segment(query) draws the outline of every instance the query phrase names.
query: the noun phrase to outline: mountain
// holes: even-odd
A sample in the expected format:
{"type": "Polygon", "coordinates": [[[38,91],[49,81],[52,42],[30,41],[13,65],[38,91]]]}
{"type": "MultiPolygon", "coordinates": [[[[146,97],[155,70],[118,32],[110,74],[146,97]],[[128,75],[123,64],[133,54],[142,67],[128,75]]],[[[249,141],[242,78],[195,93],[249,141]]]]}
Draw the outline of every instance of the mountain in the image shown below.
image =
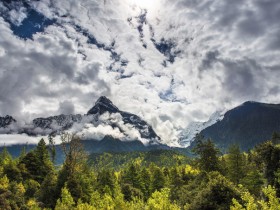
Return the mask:
{"type": "MultiPolygon", "coordinates": [[[[134,128],[140,135],[139,137],[144,139],[150,143],[148,144],[158,144],[160,141],[160,137],[158,136],[150,125],[138,116],[130,113],[119,110],[109,99],[102,95],[96,102],[94,106],[84,115],[76,114],[78,115],[63,115],[53,116],[45,118],[37,118],[33,120],[31,124],[27,124],[20,129],[20,133],[25,133],[29,135],[39,135],[58,134],[64,131],[75,132],[79,132],[86,128],[90,123],[90,126],[97,127],[100,125],[104,125],[109,126],[113,129],[118,129],[123,134],[125,138],[132,138],[134,137],[129,137],[129,133],[126,127],[130,128],[134,128]],[[114,115],[113,117],[107,116],[105,115],[114,115]],[[73,128],[74,125],[79,128],[73,128]]],[[[104,136],[108,135],[105,132],[104,136]]]]}
{"type": "Polygon", "coordinates": [[[221,120],[224,116],[222,113],[222,112],[217,111],[211,115],[208,121],[204,122],[191,122],[188,126],[181,134],[179,140],[179,145],[181,145],[183,147],[188,147],[194,139],[196,135],[200,133],[201,131],[210,126],[221,120]]]}
{"type": "Polygon", "coordinates": [[[16,121],[12,116],[6,115],[5,117],[1,117],[0,115],[0,128],[6,128],[12,124],[17,122],[16,121]]]}
{"type": "MultiPolygon", "coordinates": [[[[52,116],[45,118],[37,118],[21,126],[17,125],[15,119],[10,116],[2,117],[0,119],[0,130],[2,134],[26,134],[30,136],[34,136],[40,138],[49,134],[58,135],[62,132],[66,132],[84,134],[82,137],[86,150],[90,153],[94,152],[97,153],[101,152],[146,151],[153,149],[169,149],[169,147],[160,143],[160,138],[149,124],[138,116],[130,113],[119,110],[109,99],[102,95],[96,102],[92,108],[86,114],[82,115],[78,114],[74,115],[66,115],[62,114],[57,116],[52,116]],[[13,130],[8,129],[11,125],[15,125],[13,130]],[[119,135],[114,136],[114,132],[119,135]]],[[[13,147],[8,147],[12,154],[19,154],[21,148],[18,144],[13,147]]],[[[33,148],[36,145],[29,145],[29,148],[33,148]]]]}
{"type": "MultiPolygon", "coordinates": [[[[156,133],[151,126],[137,115],[122,111],[117,107],[107,97],[103,96],[97,100],[92,108],[85,115],[61,115],[44,118],[37,118],[30,122],[22,126],[17,125],[17,121],[12,116],[0,117],[0,133],[8,134],[13,133],[23,134],[23,133],[40,138],[40,136],[49,134],[58,135],[62,132],[71,132],[80,134],[84,134],[83,138],[83,142],[86,148],[89,153],[142,151],[147,151],[157,149],[174,149],[184,153],[189,153],[189,150],[183,149],[186,147],[195,145],[195,134],[201,134],[206,138],[211,138],[222,150],[226,150],[230,144],[239,144],[242,150],[246,150],[250,149],[259,143],[271,138],[273,131],[280,131],[280,104],[269,104],[253,102],[247,102],[225,113],[217,112],[212,115],[207,122],[202,123],[196,122],[192,123],[181,135],[179,143],[183,148],[171,148],[161,143],[161,139],[156,133]]],[[[19,153],[19,145],[14,153],[19,153]]]]}
{"type": "MultiPolygon", "coordinates": [[[[18,129],[12,133],[23,133],[34,136],[39,135],[59,134],[64,131],[73,132],[78,132],[83,130],[86,126],[90,125],[94,127],[98,127],[98,125],[104,125],[109,126],[113,129],[118,129],[125,137],[129,137],[128,129],[134,129],[139,133],[139,137],[148,140],[152,144],[156,144],[160,142],[160,138],[149,124],[142,119],[137,115],[122,111],[117,108],[109,99],[102,95],[96,102],[94,106],[84,115],[79,114],[73,115],[66,115],[62,114],[57,116],[52,116],[44,118],[37,118],[28,123],[21,126],[17,126],[18,129]],[[76,128],[72,128],[75,126],[76,128]]],[[[0,117],[0,128],[7,130],[7,128],[13,124],[17,124],[16,120],[12,117],[7,115],[6,117],[0,117]]],[[[108,134],[104,133],[104,137],[108,134]]],[[[5,134],[5,131],[1,132],[5,134]]]]}
{"type": "Polygon", "coordinates": [[[27,126],[22,129],[21,133],[26,133],[30,135],[39,135],[37,134],[47,135],[51,133],[60,133],[61,131],[65,131],[73,126],[74,123],[80,123],[82,120],[82,115],[79,114],[75,115],[66,115],[62,114],[62,115],[48,117],[46,118],[37,118],[33,120],[31,126],[27,126]]]}
{"type": "MultiPolygon", "coordinates": [[[[280,104],[268,104],[248,101],[233,109],[226,112],[223,119],[208,127],[204,129],[200,132],[205,138],[211,138],[221,149],[225,150],[232,144],[238,144],[242,150],[247,150],[252,148],[256,145],[266,140],[271,139],[272,133],[280,131],[280,104]]],[[[191,144],[194,145],[195,141],[191,144]]]]}
{"type": "MultiPolygon", "coordinates": [[[[155,144],[156,142],[160,140],[160,138],[155,132],[152,127],[143,120],[138,116],[127,112],[121,111],[107,98],[103,96],[98,99],[93,108],[92,108],[88,111],[87,115],[101,115],[105,113],[105,112],[109,112],[110,114],[117,113],[121,115],[124,123],[126,124],[130,124],[139,131],[140,134],[142,138],[149,139],[153,140],[155,144]]],[[[117,127],[121,130],[121,128],[115,124],[111,123],[112,126],[116,126],[117,127]]]]}
{"type": "Polygon", "coordinates": [[[0,134],[8,134],[13,133],[16,129],[17,131],[17,126],[16,121],[12,116],[6,115],[5,117],[1,117],[0,115],[0,134]]]}
{"type": "Polygon", "coordinates": [[[120,112],[120,111],[107,97],[103,96],[101,96],[96,102],[94,106],[89,110],[87,114],[89,115],[93,115],[97,114],[101,115],[105,113],[105,112],[114,113],[120,112]]]}

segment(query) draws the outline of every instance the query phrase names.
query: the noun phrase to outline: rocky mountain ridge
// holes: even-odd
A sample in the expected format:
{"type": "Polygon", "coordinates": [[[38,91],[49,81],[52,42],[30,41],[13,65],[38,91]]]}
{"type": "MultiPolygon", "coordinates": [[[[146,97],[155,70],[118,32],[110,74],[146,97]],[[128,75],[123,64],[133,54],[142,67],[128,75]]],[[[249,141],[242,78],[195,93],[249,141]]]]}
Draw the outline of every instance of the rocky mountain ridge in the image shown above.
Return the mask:
{"type": "Polygon", "coordinates": [[[203,137],[212,139],[217,146],[223,150],[226,151],[229,146],[233,144],[238,144],[242,150],[246,151],[252,148],[256,145],[267,140],[271,139],[273,132],[280,132],[280,104],[271,104],[261,103],[252,101],[248,101],[230,110],[225,113],[223,119],[204,129],[200,133],[203,137]]]}
{"type": "MultiPolygon", "coordinates": [[[[114,129],[118,129],[124,136],[128,136],[129,134],[125,128],[127,126],[136,130],[140,134],[139,136],[149,142],[149,144],[157,144],[160,142],[160,138],[149,124],[142,119],[138,116],[130,113],[119,110],[109,99],[102,95],[96,102],[94,106],[84,115],[79,114],[73,115],[66,115],[62,114],[57,116],[53,116],[45,118],[38,118],[34,119],[31,123],[28,123],[22,126],[18,125],[16,130],[12,132],[23,133],[30,135],[41,135],[58,134],[62,132],[72,131],[75,127],[83,128],[90,124],[90,126],[96,127],[100,125],[101,123],[105,125],[110,126],[114,129]],[[117,119],[123,123],[119,123],[115,119],[102,117],[106,114],[117,116],[117,119]]],[[[0,128],[8,130],[7,129],[14,124],[17,124],[16,120],[10,116],[0,117],[0,128]]],[[[76,133],[80,130],[74,130],[76,133]]],[[[138,139],[132,139],[135,140],[140,140],[138,139]]]]}

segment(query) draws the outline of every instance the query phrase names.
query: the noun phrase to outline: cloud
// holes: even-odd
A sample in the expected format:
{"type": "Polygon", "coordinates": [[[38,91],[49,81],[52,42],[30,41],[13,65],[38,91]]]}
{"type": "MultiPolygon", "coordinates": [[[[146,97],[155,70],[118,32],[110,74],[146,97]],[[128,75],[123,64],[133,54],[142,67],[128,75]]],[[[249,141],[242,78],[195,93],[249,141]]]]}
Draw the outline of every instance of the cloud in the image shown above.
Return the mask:
{"type": "Polygon", "coordinates": [[[22,145],[27,144],[37,144],[39,142],[40,138],[38,137],[31,137],[26,135],[12,134],[0,134],[0,146],[6,146],[18,144],[22,145]]]}
{"type": "Polygon", "coordinates": [[[63,114],[71,114],[75,113],[75,109],[74,104],[70,101],[66,100],[62,102],[60,102],[59,106],[58,113],[63,114]]]}
{"type": "Polygon", "coordinates": [[[128,123],[125,124],[122,117],[119,113],[114,113],[110,114],[106,112],[98,117],[90,115],[88,116],[83,116],[82,122],[76,123],[75,122],[69,132],[75,133],[80,136],[81,136],[85,139],[102,140],[106,136],[111,136],[117,139],[124,141],[131,141],[138,140],[145,144],[146,144],[150,141],[147,139],[141,138],[141,135],[137,129],[132,125],[128,123]]]}
{"type": "MultiPolygon", "coordinates": [[[[232,1],[204,0],[200,1],[188,0],[170,1],[172,0],[156,1],[156,7],[145,7],[129,0],[84,1],[68,0],[52,1],[44,0],[29,2],[32,8],[50,20],[56,20],[51,25],[47,25],[42,32],[34,33],[32,39],[22,40],[14,34],[9,23],[12,17],[15,24],[20,24],[24,19],[26,12],[21,5],[12,5],[13,10],[2,4],[0,12],[0,84],[0,115],[10,114],[20,119],[30,119],[34,117],[54,115],[58,113],[86,113],[97,99],[102,95],[106,95],[122,110],[137,114],[151,124],[157,133],[165,143],[174,144],[191,121],[206,121],[215,110],[230,109],[247,100],[253,100],[279,104],[280,51],[279,32],[280,5],[278,0],[238,0],[232,1]],[[141,21],[141,16],[146,9],[145,19],[141,21]],[[9,16],[3,16],[4,12],[10,11],[9,16]]],[[[88,129],[97,136],[102,136],[106,130],[115,135],[119,135],[118,131],[102,125],[97,130],[96,126],[88,129]]],[[[127,132],[134,129],[127,127],[127,132]]]]}

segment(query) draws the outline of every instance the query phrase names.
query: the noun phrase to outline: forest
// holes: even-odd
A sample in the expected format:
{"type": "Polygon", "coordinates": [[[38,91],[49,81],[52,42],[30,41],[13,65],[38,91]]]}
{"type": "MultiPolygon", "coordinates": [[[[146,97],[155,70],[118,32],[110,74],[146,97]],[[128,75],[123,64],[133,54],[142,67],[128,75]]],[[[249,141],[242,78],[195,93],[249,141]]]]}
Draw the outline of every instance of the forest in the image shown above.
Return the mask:
{"type": "Polygon", "coordinates": [[[84,149],[79,136],[72,134],[66,133],[61,135],[61,147],[65,156],[64,164],[55,165],[56,150],[51,138],[46,141],[41,139],[36,148],[28,152],[23,148],[20,156],[13,159],[5,147],[0,154],[0,209],[28,209],[35,210],[44,209],[67,210],[122,210],[177,210],[181,209],[190,210],[221,210],[225,209],[236,210],[256,210],[260,209],[271,210],[280,210],[280,147],[279,143],[280,137],[279,133],[274,133],[270,139],[245,152],[241,151],[238,145],[231,145],[223,155],[210,139],[205,139],[201,136],[197,136],[197,144],[192,148],[193,156],[188,157],[177,151],[168,150],[162,151],[119,153],[87,154],[84,149]]]}

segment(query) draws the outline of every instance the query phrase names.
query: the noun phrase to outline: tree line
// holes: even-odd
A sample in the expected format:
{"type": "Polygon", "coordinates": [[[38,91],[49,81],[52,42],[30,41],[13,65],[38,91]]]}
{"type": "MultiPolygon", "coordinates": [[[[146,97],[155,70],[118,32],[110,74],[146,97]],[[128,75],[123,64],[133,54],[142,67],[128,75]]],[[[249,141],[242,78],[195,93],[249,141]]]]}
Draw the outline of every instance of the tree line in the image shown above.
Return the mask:
{"type": "MultiPolygon", "coordinates": [[[[62,149],[65,155],[65,162],[59,166],[55,166],[55,151],[51,137],[48,146],[42,138],[34,150],[27,152],[23,149],[20,156],[13,159],[5,148],[0,154],[0,209],[55,209],[60,210],[67,209],[88,210],[99,209],[171,210],[184,209],[197,210],[226,209],[237,210],[248,209],[252,210],[263,209],[275,210],[280,208],[280,155],[279,134],[274,133],[270,141],[266,141],[247,152],[242,152],[238,145],[232,145],[228,150],[227,154],[222,154],[210,139],[206,139],[197,135],[197,142],[193,149],[195,157],[184,159],[181,155],[170,152],[160,154],[162,161],[167,161],[168,165],[155,162],[138,155],[119,167],[108,166],[107,159],[98,158],[98,162],[94,166],[85,152],[80,137],[72,134],[62,134],[62,149]],[[177,161],[168,161],[168,159],[177,161]],[[102,164],[103,160],[106,164],[102,164]]],[[[124,157],[118,159],[123,161],[129,158],[123,153],[124,157]]],[[[113,159],[114,155],[106,155],[113,159]]]]}

